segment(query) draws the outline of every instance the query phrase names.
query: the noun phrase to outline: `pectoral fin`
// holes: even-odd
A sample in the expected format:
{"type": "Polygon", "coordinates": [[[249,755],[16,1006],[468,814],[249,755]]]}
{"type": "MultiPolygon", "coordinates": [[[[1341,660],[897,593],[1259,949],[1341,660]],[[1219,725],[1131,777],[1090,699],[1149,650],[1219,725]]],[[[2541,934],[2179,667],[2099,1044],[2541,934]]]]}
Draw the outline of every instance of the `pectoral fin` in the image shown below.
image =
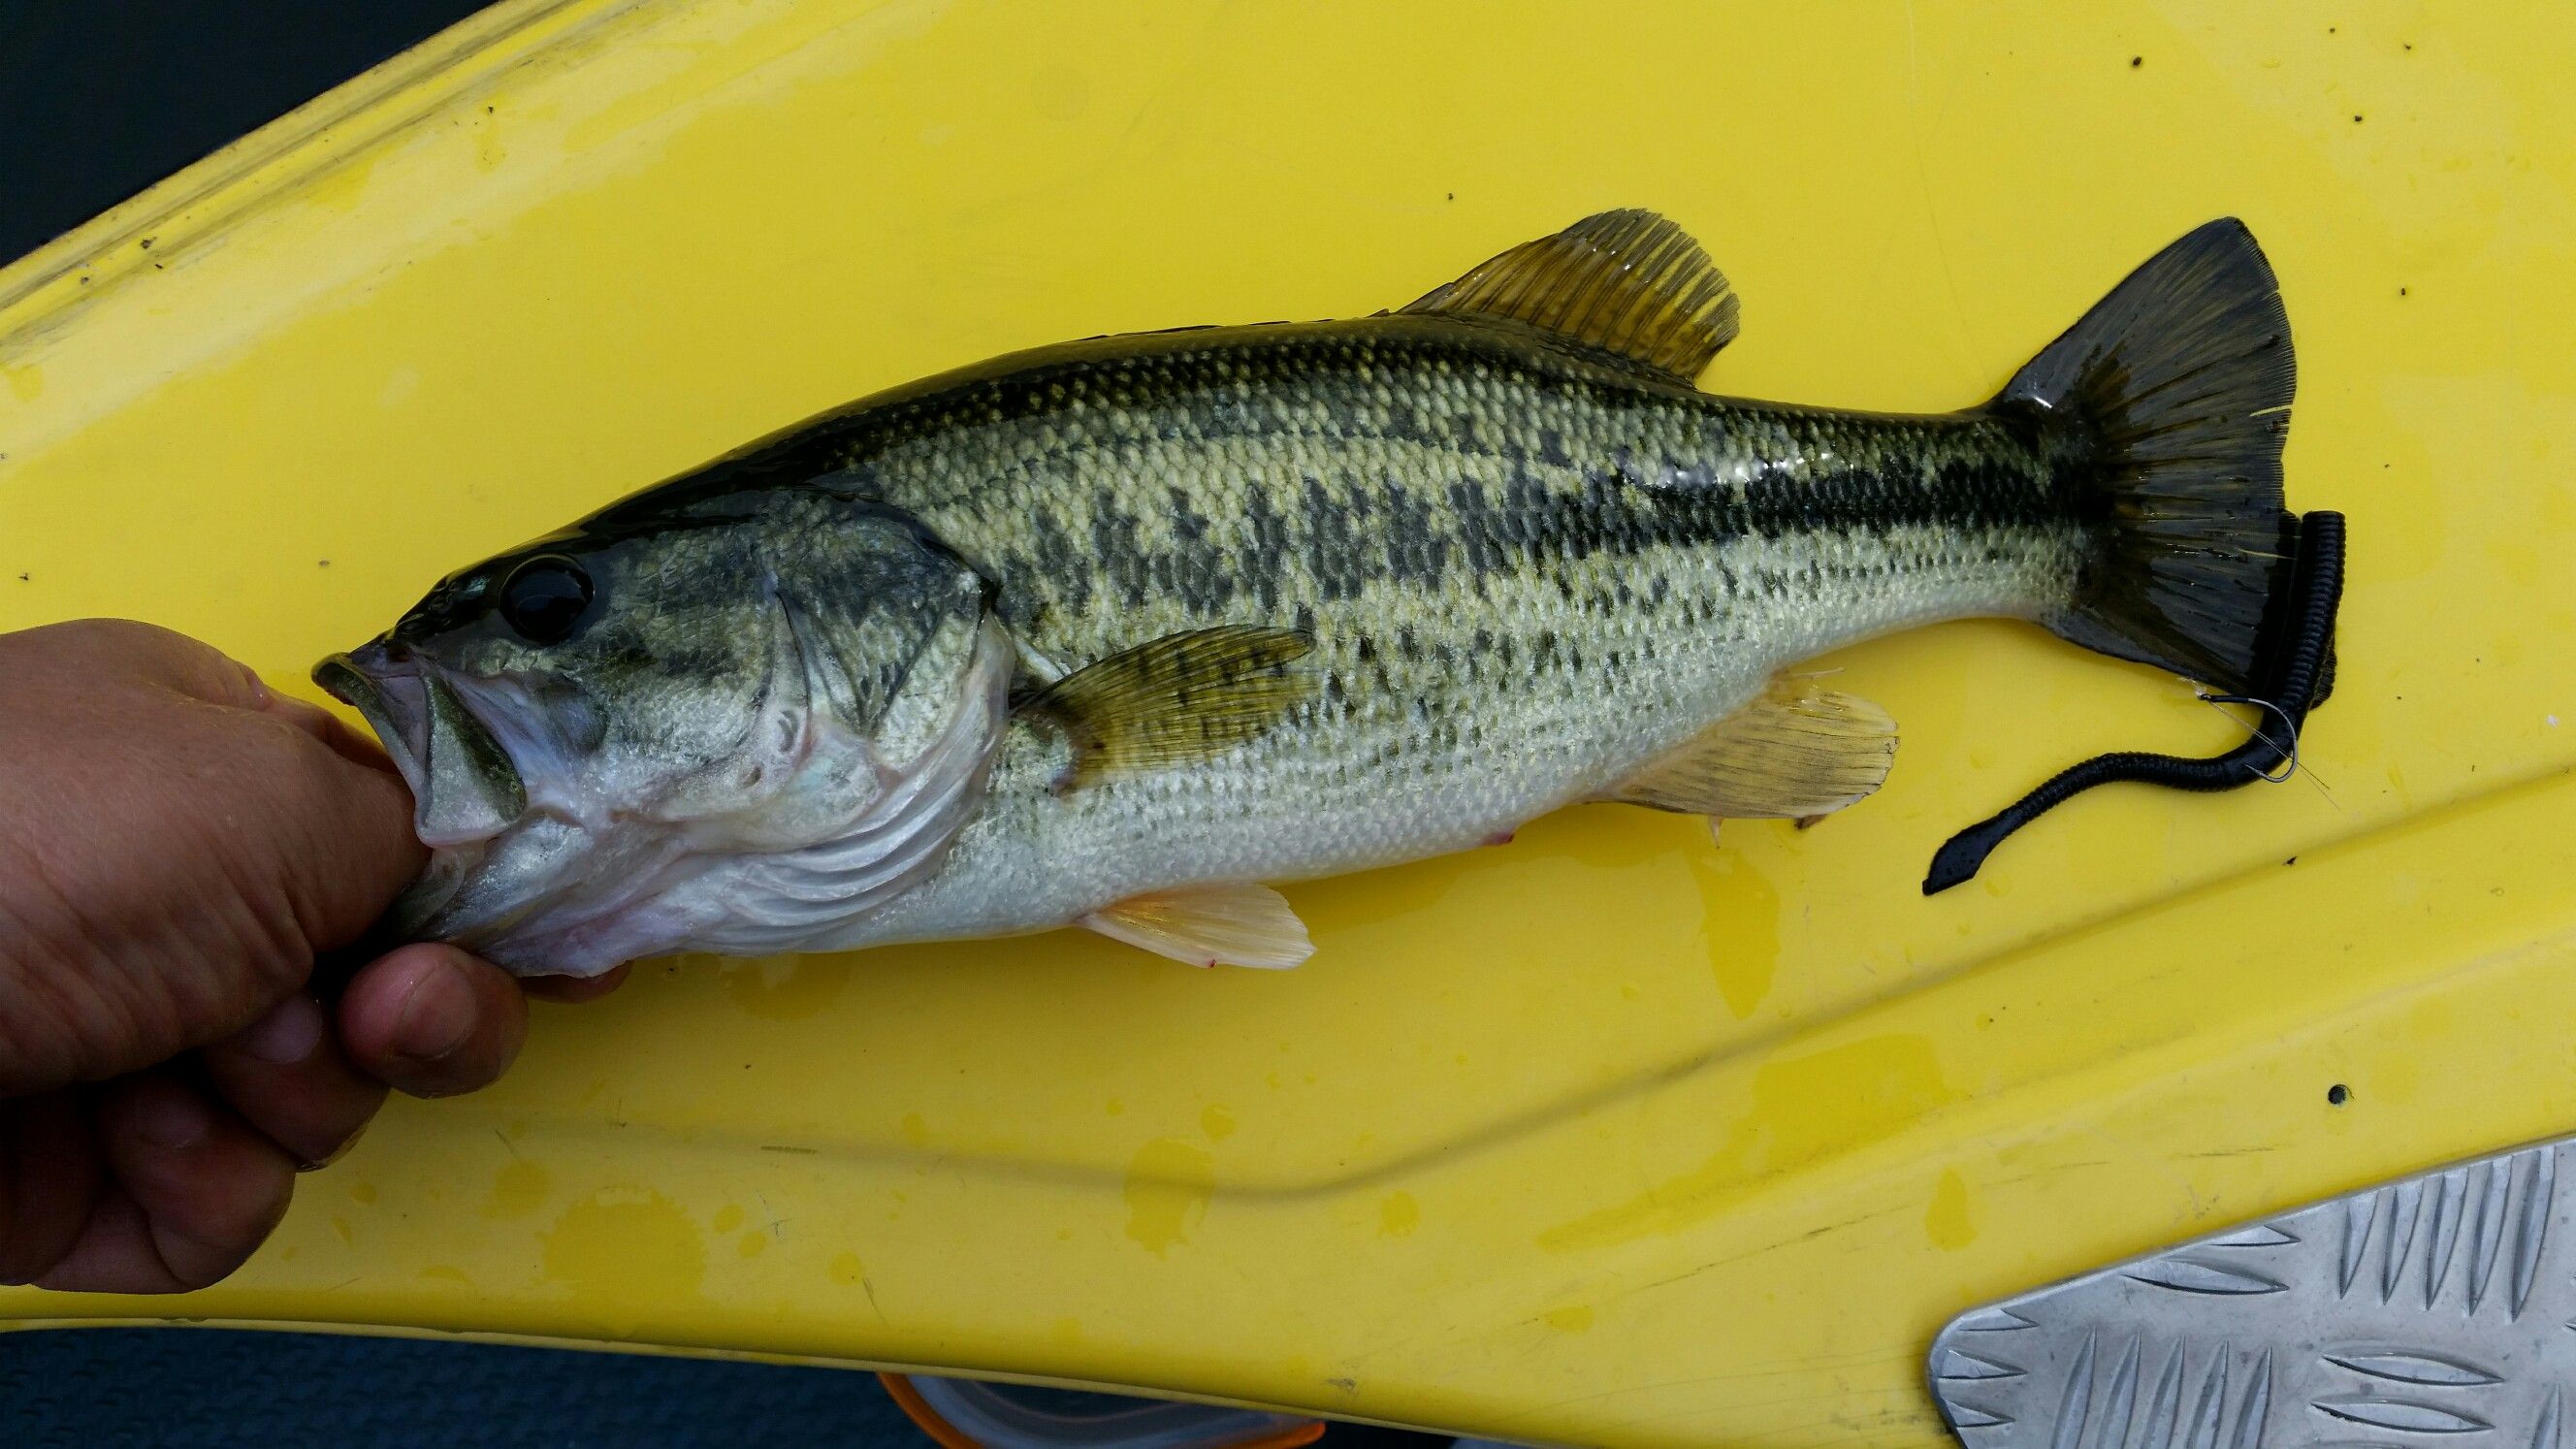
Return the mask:
{"type": "Polygon", "coordinates": [[[1018,712],[1052,721],[1071,742],[1075,758],[1060,788],[1071,789],[1107,777],[1144,772],[1206,760],[1264,733],[1316,692],[1320,681],[1296,664],[1313,648],[1313,639],[1298,630],[1255,626],[1225,626],[1170,635],[1086,666],[1050,684],[1020,706],[1018,712]]]}
{"type": "Polygon", "coordinates": [[[1104,936],[1192,965],[1211,966],[1222,964],[1275,969],[1295,967],[1313,952],[1305,925],[1277,892],[1259,884],[1217,884],[1177,888],[1133,897],[1082,918],[1079,924],[1104,936]]]}
{"type": "Polygon", "coordinates": [[[1890,769],[1897,742],[1896,725],[1882,708],[1864,699],[1819,687],[1811,680],[1777,680],[1760,699],[1638,771],[1602,798],[1667,810],[1726,818],[1803,818],[1825,814],[1856,802],[1877,789],[1890,769]]]}

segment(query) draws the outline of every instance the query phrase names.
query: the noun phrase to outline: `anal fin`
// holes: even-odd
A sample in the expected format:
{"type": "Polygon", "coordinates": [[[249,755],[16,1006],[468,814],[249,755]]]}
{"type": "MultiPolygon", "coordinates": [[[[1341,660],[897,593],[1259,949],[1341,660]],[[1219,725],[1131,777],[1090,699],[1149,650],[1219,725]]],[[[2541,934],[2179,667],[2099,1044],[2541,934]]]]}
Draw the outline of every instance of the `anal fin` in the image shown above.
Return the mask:
{"type": "Polygon", "coordinates": [[[1221,883],[1173,888],[1132,897],[1081,918],[1079,924],[1099,934],[1185,963],[1202,966],[1229,965],[1274,969],[1294,967],[1312,955],[1313,948],[1304,923],[1276,890],[1253,883],[1221,883]]]}
{"type": "Polygon", "coordinates": [[[1868,700],[1817,686],[1812,679],[1776,680],[1759,699],[1637,771],[1600,799],[1721,818],[1806,818],[1825,814],[1857,802],[1879,788],[1892,764],[1898,736],[1895,723],[1883,709],[1868,700]]]}

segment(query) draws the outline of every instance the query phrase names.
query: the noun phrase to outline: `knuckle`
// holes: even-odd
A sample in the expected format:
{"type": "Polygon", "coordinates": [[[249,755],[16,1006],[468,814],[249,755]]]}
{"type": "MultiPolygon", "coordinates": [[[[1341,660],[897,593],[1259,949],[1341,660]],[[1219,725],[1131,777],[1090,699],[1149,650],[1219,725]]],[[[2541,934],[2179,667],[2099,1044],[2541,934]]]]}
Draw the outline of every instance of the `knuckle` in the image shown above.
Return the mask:
{"type": "Polygon", "coordinates": [[[367,1125],[364,1120],[333,1138],[321,1133],[314,1149],[301,1156],[297,1164],[298,1173],[318,1171],[334,1164],[347,1154],[363,1136],[367,1125]]]}
{"type": "Polygon", "coordinates": [[[216,653],[208,646],[166,627],[125,618],[89,618],[58,624],[38,632],[51,636],[45,642],[78,653],[119,655],[148,663],[183,666],[193,665],[216,653]]]}
{"type": "Polygon", "coordinates": [[[309,733],[298,728],[290,721],[267,712],[246,712],[236,717],[244,737],[252,747],[278,759],[302,762],[310,759],[309,751],[317,745],[309,733]]]}
{"type": "Polygon", "coordinates": [[[332,768],[339,759],[311,733],[274,714],[250,712],[237,715],[240,745],[247,766],[260,772],[260,784],[267,789],[285,788],[295,792],[295,802],[302,807],[336,800],[344,796],[346,785],[332,768]]]}
{"type": "Polygon", "coordinates": [[[171,1244],[177,1251],[165,1251],[163,1259],[174,1275],[191,1288],[203,1288],[223,1279],[243,1265],[274,1232],[289,1208],[294,1184],[292,1166],[281,1157],[276,1166],[276,1181],[263,1192],[245,1193],[238,1205],[221,1219],[201,1222],[182,1232],[186,1242],[171,1244]]]}

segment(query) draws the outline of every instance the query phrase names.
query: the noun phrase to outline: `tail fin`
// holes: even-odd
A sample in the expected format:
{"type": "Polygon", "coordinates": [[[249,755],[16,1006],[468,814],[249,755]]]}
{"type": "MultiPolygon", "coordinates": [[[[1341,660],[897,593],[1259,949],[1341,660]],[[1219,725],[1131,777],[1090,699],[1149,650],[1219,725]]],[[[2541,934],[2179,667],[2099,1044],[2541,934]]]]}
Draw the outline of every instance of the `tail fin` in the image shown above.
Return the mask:
{"type": "Polygon", "coordinates": [[[2200,226],[2147,261],[2016,375],[1990,407],[2032,409],[2072,423],[2090,443],[2091,463],[2078,506],[2097,527],[2096,542],[2067,608],[2048,623],[2062,638],[2111,655],[2146,662],[2240,693],[2257,690],[2256,663],[2276,580],[2286,572],[2296,521],[2283,512],[2280,460],[2295,381],[2294,352],[2273,272],[2246,226],[2228,217],[2200,226]]]}

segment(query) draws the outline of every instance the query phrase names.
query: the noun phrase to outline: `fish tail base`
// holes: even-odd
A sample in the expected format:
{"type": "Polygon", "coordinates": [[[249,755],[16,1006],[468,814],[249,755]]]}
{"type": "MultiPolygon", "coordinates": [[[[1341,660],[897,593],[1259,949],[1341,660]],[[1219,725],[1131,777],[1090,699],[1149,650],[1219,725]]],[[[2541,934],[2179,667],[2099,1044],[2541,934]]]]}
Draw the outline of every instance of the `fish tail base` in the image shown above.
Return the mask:
{"type": "Polygon", "coordinates": [[[2281,460],[2295,380],[2293,345],[2272,269],[2246,226],[2230,217],[2202,225],[2145,263],[2014,377],[1988,410],[2023,417],[2067,441],[2067,486],[2089,542],[2068,602],[2047,621],[2062,638],[2104,653],[2155,665],[2238,692],[2252,691],[2264,640],[2276,629],[2297,523],[2283,508],[2281,460]]]}

